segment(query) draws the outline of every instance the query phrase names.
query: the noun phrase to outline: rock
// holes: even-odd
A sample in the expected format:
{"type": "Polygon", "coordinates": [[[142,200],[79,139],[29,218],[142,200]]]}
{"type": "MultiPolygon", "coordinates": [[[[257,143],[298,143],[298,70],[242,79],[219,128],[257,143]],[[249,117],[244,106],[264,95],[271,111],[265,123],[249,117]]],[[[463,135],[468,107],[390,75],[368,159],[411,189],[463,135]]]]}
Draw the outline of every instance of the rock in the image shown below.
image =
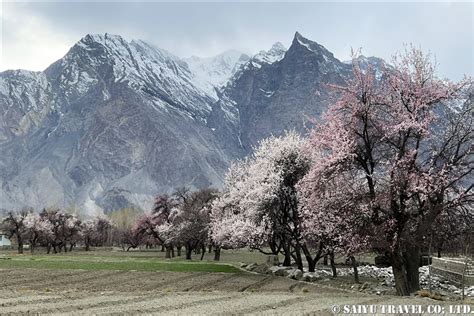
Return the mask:
{"type": "Polygon", "coordinates": [[[295,270],[291,270],[287,271],[289,272],[287,276],[288,278],[296,280],[300,280],[302,278],[303,274],[303,272],[302,271],[298,269],[293,269],[295,270]]]}
{"type": "Polygon", "coordinates": [[[458,290],[458,288],[456,286],[452,285],[448,285],[447,289],[450,291],[454,292],[458,290]]]}
{"type": "Polygon", "coordinates": [[[383,285],[388,286],[392,286],[395,284],[391,281],[392,280],[388,278],[384,280],[383,285]]]}
{"type": "Polygon", "coordinates": [[[249,265],[247,263],[240,263],[240,268],[245,268],[249,265]]]}
{"type": "Polygon", "coordinates": [[[262,274],[266,274],[270,273],[269,270],[269,266],[266,264],[260,264],[262,265],[257,265],[257,267],[253,268],[253,270],[251,271],[262,274]]]}
{"type": "Polygon", "coordinates": [[[291,269],[287,267],[273,266],[268,269],[273,275],[280,276],[286,276],[288,273],[288,269],[291,269]]]}
{"type": "Polygon", "coordinates": [[[324,270],[318,270],[319,273],[323,276],[327,276],[332,277],[332,272],[331,272],[324,270]]]}
{"type": "Polygon", "coordinates": [[[278,270],[282,267],[278,266],[271,266],[269,269],[269,271],[273,274],[275,274],[277,270],[278,270]]]}
{"type": "Polygon", "coordinates": [[[304,272],[302,276],[302,280],[309,282],[314,282],[322,278],[315,272],[304,272]]]}
{"type": "Polygon", "coordinates": [[[271,273],[276,276],[287,276],[289,274],[289,270],[292,269],[289,267],[274,266],[269,268],[269,270],[273,272],[271,273]]]}
{"type": "Polygon", "coordinates": [[[266,264],[269,266],[278,266],[280,264],[278,255],[268,255],[266,259],[266,264]]]}
{"type": "Polygon", "coordinates": [[[258,266],[258,264],[254,263],[252,263],[246,266],[246,270],[250,271],[254,271],[258,266]]]}
{"type": "Polygon", "coordinates": [[[360,286],[359,291],[363,291],[368,288],[369,284],[366,282],[360,286]]]}

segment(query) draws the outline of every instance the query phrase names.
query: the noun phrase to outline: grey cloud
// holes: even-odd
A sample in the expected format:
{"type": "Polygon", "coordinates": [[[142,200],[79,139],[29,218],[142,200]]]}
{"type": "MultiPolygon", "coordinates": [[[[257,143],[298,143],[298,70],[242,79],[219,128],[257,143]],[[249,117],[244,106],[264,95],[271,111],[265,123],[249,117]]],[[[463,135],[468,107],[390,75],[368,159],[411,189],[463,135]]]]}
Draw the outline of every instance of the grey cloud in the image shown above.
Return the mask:
{"type": "MultiPolygon", "coordinates": [[[[68,47],[87,33],[113,33],[122,35],[128,39],[137,38],[146,40],[183,58],[191,55],[210,56],[231,48],[250,53],[269,48],[277,40],[289,45],[294,32],[299,31],[305,36],[322,44],[341,59],[349,58],[351,47],[357,48],[362,47],[364,55],[373,55],[388,59],[395,51],[403,49],[403,43],[412,43],[432,52],[437,57],[440,75],[458,80],[463,74],[474,75],[473,3],[281,3],[258,2],[220,3],[105,2],[100,3],[82,2],[65,3],[61,2],[39,3],[3,3],[4,16],[14,15],[18,23],[9,23],[6,18],[3,25],[3,57],[2,71],[12,64],[17,66],[20,61],[12,62],[9,56],[24,60],[25,69],[36,57],[36,64],[41,64],[45,67],[67,51],[62,51],[47,57],[35,56],[34,49],[27,51],[23,47],[28,46],[28,37],[24,37],[22,46],[15,44],[21,31],[22,22],[35,17],[44,24],[44,34],[36,27],[38,34],[44,36],[44,44],[53,47],[68,47]]],[[[30,37],[36,38],[34,29],[30,37]]]]}

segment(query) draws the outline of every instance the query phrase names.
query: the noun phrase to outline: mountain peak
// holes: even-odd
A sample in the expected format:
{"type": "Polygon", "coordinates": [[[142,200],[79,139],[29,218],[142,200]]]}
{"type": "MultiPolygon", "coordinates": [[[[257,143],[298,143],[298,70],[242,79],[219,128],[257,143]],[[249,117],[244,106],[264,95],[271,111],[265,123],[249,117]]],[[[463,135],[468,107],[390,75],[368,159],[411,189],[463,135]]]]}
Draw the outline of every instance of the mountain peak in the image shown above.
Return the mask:
{"type": "Polygon", "coordinates": [[[286,47],[280,42],[277,42],[273,44],[270,50],[273,50],[286,51],[286,47]]]}
{"type": "Polygon", "coordinates": [[[292,41],[300,39],[307,40],[306,38],[301,35],[301,33],[300,33],[297,31],[296,31],[294,36],[294,40],[292,41]]]}
{"type": "Polygon", "coordinates": [[[80,44],[84,44],[87,45],[93,43],[98,43],[103,45],[106,46],[111,43],[127,43],[127,42],[124,38],[119,35],[118,35],[106,33],[104,34],[88,34],[81,39],[78,43],[80,46],[84,46],[80,44]]]}
{"type": "Polygon", "coordinates": [[[302,47],[313,53],[321,55],[328,57],[334,58],[333,54],[330,52],[323,46],[302,36],[299,32],[296,32],[293,39],[292,44],[289,50],[292,50],[298,47],[302,47]]]}
{"type": "Polygon", "coordinates": [[[262,50],[252,58],[253,63],[254,61],[254,66],[257,65],[258,69],[259,68],[261,64],[271,64],[280,60],[284,57],[286,50],[286,48],[279,42],[274,43],[271,48],[267,51],[262,50]],[[257,63],[256,65],[255,62],[257,63]]]}
{"type": "Polygon", "coordinates": [[[294,45],[298,45],[309,46],[307,45],[315,46],[314,44],[321,46],[318,44],[308,39],[303,36],[298,32],[296,32],[293,39],[292,43],[292,47],[294,45]]]}
{"type": "Polygon", "coordinates": [[[124,38],[122,36],[108,33],[103,34],[88,34],[81,39],[76,45],[83,48],[90,50],[92,45],[97,43],[116,52],[120,51],[124,53],[128,51],[130,47],[134,47],[135,49],[144,52],[159,52],[161,56],[173,59],[178,59],[174,55],[145,41],[139,39],[128,41],[124,38]]]}
{"type": "Polygon", "coordinates": [[[299,32],[295,32],[294,39],[293,37],[292,45],[296,43],[301,45],[310,44],[315,44],[320,45],[315,42],[312,41],[305,37],[300,33],[299,32]]]}

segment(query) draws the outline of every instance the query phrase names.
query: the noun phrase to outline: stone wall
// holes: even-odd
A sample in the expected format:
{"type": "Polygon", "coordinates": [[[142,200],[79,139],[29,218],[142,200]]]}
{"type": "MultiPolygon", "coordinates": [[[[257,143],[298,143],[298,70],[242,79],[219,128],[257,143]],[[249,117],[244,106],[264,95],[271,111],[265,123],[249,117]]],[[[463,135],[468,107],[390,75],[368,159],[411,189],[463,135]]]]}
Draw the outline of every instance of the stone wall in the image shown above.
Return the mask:
{"type": "MultiPolygon", "coordinates": [[[[462,282],[462,275],[465,267],[465,263],[463,258],[432,258],[433,262],[432,263],[431,270],[433,274],[438,275],[460,286],[462,282]]],[[[466,273],[465,278],[465,286],[469,286],[474,285],[474,267],[471,261],[469,259],[466,273]]]]}

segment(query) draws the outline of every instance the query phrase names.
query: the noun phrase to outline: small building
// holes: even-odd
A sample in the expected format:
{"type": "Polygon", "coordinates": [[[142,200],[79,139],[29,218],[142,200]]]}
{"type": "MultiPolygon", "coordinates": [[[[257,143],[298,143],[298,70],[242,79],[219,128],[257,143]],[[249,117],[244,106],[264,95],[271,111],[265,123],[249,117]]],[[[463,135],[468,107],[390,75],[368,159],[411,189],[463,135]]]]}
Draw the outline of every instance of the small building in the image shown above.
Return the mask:
{"type": "Polygon", "coordinates": [[[11,247],[11,242],[9,238],[8,239],[7,234],[1,231],[0,232],[0,248],[5,247],[11,247]]]}

